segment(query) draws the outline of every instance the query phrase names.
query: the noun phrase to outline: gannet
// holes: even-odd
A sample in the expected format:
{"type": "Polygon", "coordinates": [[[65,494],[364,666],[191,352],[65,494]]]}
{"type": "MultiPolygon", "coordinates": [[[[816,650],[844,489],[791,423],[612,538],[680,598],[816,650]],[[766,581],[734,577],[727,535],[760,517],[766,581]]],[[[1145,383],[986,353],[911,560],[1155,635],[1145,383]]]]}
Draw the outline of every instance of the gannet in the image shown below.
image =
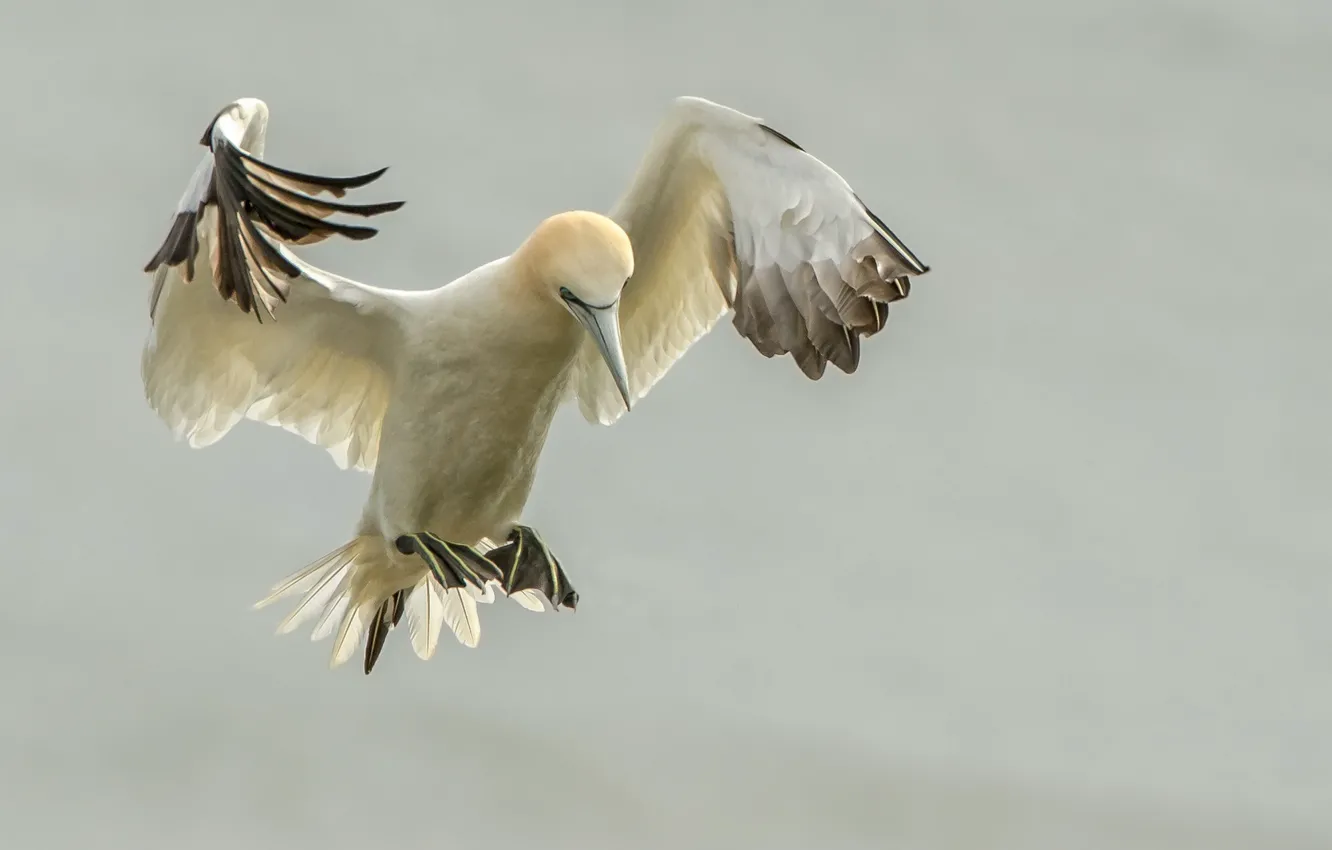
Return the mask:
{"type": "Polygon", "coordinates": [[[173,214],[168,236],[145,268],[153,280],[141,370],[147,402],[176,435],[196,449],[217,442],[244,418],[282,427],[327,450],[339,466],[372,472],[370,491],[351,540],[281,581],[256,607],[299,596],[278,633],[310,624],[314,641],[334,634],[331,667],[347,662],[365,638],[363,671],[372,672],[388,633],[406,617],[412,648],[421,659],[433,657],[443,623],[469,648],[479,641],[478,602],[492,602],[497,591],[532,610],[575,608],[579,597],[541,535],[520,521],[552,419],[563,403],[575,401],[587,421],[610,426],[640,401],[682,355],[729,311],[734,328],[765,357],[789,354],[807,377],[819,380],[828,362],[849,374],[859,365],[861,339],[883,329],[891,303],[908,297],[911,278],[929,270],[832,169],[760,119],[696,96],[673,100],[626,192],[610,212],[564,211],[541,221],[515,250],[432,290],[404,290],[373,287],[315,267],[290,250],[332,236],[369,239],[377,229],[330,221],[335,212],[370,217],[399,209],[403,203],[353,204],[330,200],[376,180],[386,169],[343,179],[311,175],[276,166],[263,157],[270,109],[259,98],[240,98],[218,111],[198,142],[207,148],[173,214]]]}

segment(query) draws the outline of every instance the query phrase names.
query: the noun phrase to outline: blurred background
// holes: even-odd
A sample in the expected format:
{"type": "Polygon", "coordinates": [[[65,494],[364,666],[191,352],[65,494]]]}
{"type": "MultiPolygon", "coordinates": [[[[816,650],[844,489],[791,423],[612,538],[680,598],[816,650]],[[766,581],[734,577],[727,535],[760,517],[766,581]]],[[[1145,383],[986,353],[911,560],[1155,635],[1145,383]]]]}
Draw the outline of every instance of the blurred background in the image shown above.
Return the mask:
{"type": "Polygon", "coordinates": [[[0,614],[0,845],[28,850],[71,847],[904,848],[1318,848],[1332,846],[1332,548],[1327,231],[1331,185],[1332,6],[1321,0],[1144,0],[969,2],[376,3],[296,2],[22,4],[8,0],[0,33],[0,87],[6,107],[0,234],[5,254],[1,508],[6,602],[0,614]],[[270,104],[269,157],[314,174],[392,169],[358,200],[407,199],[370,243],[326,243],[303,256],[363,282],[429,288],[511,250],[543,216],[568,208],[608,209],[625,187],[671,97],[698,94],[761,117],[837,169],[932,269],[867,348],[859,374],[809,383],[790,360],[765,361],[723,324],[614,429],[589,426],[570,408],[557,419],[526,518],[556,547],[583,596],[577,614],[534,616],[509,603],[483,609],[483,641],[473,652],[449,641],[424,665],[394,633],[374,676],[326,668],[330,643],[271,635],[282,611],[249,609],[274,581],[346,540],[370,483],[282,430],[246,423],[206,452],[177,445],[142,400],[138,355],[148,329],[146,263],[202,151],[195,141],[221,105],[245,95],[270,104]]]}

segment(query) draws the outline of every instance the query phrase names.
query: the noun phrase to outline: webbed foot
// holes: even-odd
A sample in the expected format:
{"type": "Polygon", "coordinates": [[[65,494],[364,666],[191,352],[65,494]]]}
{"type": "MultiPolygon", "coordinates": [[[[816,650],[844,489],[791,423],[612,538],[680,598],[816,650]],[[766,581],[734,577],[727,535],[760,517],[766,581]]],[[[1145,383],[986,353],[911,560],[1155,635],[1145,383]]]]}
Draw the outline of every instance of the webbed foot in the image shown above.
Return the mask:
{"type": "Polygon", "coordinates": [[[510,533],[505,544],[487,553],[486,557],[501,573],[500,584],[507,595],[526,590],[538,590],[557,608],[562,606],[572,610],[576,608],[578,595],[569,582],[560,564],[536,531],[529,527],[518,525],[510,533]]]}
{"type": "Polygon", "coordinates": [[[469,584],[482,591],[489,581],[503,582],[503,575],[497,565],[489,559],[489,554],[482,554],[467,546],[451,543],[429,532],[401,535],[395,542],[396,549],[403,554],[415,554],[421,557],[436,580],[446,589],[464,587],[469,584]]]}

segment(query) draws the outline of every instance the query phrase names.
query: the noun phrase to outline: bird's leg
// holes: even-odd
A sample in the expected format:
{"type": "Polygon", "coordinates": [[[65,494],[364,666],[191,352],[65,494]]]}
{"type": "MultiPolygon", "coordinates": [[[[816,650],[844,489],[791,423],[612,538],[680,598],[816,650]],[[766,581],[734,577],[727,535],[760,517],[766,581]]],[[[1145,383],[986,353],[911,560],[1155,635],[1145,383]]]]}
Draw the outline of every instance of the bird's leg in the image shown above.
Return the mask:
{"type": "Polygon", "coordinates": [[[467,546],[448,542],[429,532],[402,535],[395,540],[395,547],[403,554],[415,554],[421,557],[436,580],[446,589],[464,587],[469,584],[482,591],[489,581],[503,582],[503,575],[497,566],[488,557],[467,546]]]}
{"type": "Polygon", "coordinates": [[[512,529],[505,544],[487,553],[486,557],[498,567],[502,574],[501,585],[507,595],[527,590],[538,590],[556,607],[577,608],[578,594],[571,586],[559,562],[536,532],[529,527],[518,525],[512,529]]]}

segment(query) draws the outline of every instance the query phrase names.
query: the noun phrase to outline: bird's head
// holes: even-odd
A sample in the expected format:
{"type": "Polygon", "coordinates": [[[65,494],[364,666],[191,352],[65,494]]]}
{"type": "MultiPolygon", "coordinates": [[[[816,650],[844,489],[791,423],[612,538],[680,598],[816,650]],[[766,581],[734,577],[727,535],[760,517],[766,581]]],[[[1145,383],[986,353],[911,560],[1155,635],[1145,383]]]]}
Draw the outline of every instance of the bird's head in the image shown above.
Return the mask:
{"type": "Polygon", "coordinates": [[[529,277],[538,295],[550,299],[573,317],[591,337],[611,373],[628,410],[631,406],[627,372],[621,341],[618,316],[622,289],[634,270],[634,258],[629,238],[621,227],[605,216],[593,212],[574,211],[551,216],[538,226],[516,254],[529,270],[529,277]]]}
{"type": "Polygon", "coordinates": [[[222,108],[209,124],[200,139],[200,145],[211,148],[214,129],[219,129],[236,145],[245,151],[255,156],[262,156],[269,113],[266,103],[258,98],[240,98],[222,108]]]}

